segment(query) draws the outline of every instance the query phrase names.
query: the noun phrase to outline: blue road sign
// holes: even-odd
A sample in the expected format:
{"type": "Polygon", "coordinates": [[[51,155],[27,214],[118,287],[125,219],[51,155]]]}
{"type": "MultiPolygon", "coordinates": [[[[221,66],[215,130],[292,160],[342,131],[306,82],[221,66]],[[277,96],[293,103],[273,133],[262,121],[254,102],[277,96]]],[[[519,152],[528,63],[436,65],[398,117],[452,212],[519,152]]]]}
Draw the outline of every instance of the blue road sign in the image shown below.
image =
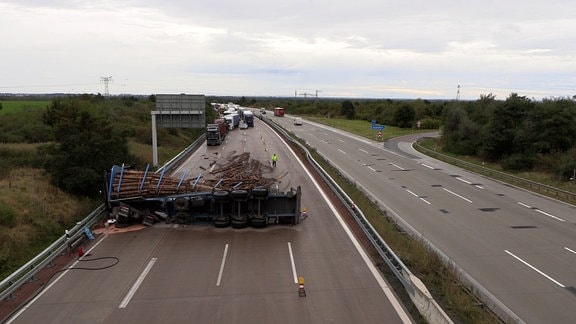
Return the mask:
{"type": "Polygon", "coordinates": [[[374,130],[384,130],[385,128],[385,126],[384,125],[372,124],[371,129],[374,130]]]}

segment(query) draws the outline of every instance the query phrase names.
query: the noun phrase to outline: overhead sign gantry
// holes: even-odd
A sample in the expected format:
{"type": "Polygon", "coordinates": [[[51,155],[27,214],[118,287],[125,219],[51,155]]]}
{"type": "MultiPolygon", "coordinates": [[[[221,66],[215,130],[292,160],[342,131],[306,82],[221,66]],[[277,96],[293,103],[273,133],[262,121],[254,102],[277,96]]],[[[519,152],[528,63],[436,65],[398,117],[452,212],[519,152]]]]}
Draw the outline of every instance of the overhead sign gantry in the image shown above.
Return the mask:
{"type": "Polygon", "coordinates": [[[152,135],[153,157],[153,166],[158,166],[157,139],[156,127],[171,128],[205,128],[205,95],[171,94],[156,94],[156,110],[151,112],[152,120],[152,135]]]}

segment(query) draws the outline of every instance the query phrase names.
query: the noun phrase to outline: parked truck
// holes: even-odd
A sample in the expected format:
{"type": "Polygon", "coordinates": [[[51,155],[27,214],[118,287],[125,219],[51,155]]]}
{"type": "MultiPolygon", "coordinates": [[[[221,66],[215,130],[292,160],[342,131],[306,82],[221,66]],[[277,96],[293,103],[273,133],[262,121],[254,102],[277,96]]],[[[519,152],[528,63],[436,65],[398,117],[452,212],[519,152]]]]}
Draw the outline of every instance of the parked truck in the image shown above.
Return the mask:
{"type": "Polygon", "coordinates": [[[215,145],[220,145],[223,141],[225,137],[228,127],[226,123],[222,122],[218,123],[210,124],[207,125],[206,134],[206,138],[207,144],[208,146],[215,145]]]}
{"type": "Polygon", "coordinates": [[[225,118],[218,118],[214,120],[214,124],[222,124],[224,125],[218,127],[224,127],[224,132],[227,134],[229,130],[229,127],[227,123],[226,122],[225,118]]]}
{"type": "Polygon", "coordinates": [[[229,116],[232,116],[233,120],[233,122],[234,128],[238,128],[240,123],[240,115],[236,113],[229,116]]]}
{"type": "Polygon", "coordinates": [[[245,123],[246,123],[248,127],[254,127],[254,116],[251,110],[245,110],[243,114],[245,123]]]}
{"type": "Polygon", "coordinates": [[[231,114],[224,116],[225,121],[228,126],[228,130],[230,130],[234,129],[234,120],[231,114]]]}

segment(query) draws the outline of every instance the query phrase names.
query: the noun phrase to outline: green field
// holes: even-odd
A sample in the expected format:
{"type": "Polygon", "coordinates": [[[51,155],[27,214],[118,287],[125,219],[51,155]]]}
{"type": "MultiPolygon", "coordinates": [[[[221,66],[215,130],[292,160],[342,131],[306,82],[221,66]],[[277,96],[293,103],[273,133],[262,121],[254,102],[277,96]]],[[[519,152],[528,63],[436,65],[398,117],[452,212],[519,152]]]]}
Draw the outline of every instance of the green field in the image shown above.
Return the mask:
{"type": "Polygon", "coordinates": [[[51,102],[42,100],[35,101],[31,101],[21,100],[23,101],[15,100],[10,100],[8,101],[0,101],[1,108],[0,111],[0,115],[5,114],[27,110],[34,110],[43,109],[50,105],[51,102]]]}
{"type": "Polygon", "coordinates": [[[334,118],[305,117],[306,119],[340,129],[368,138],[375,140],[385,141],[391,138],[411,134],[417,132],[429,132],[432,130],[420,130],[416,131],[410,128],[400,128],[392,126],[387,126],[382,132],[382,138],[377,138],[378,131],[372,130],[370,122],[363,120],[354,120],[334,118]]]}

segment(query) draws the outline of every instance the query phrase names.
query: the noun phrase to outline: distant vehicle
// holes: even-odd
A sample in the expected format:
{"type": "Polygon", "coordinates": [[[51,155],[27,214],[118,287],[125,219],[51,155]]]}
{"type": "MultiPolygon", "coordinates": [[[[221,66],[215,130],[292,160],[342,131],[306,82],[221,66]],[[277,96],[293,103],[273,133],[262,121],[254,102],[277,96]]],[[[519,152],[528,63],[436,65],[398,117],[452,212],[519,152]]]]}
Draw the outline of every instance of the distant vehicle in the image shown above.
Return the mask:
{"type": "Polygon", "coordinates": [[[294,120],[294,125],[299,126],[303,125],[302,119],[298,118],[297,118],[295,119],[294,120]]]}
{"type": "Polygon", "coordinates": [[[266,114],[266,112],[265,108],[261,108],[260,111],[261,114],[266,114]]]}
{"type": "Polygon", "coordinates": [[[237,114],[233,114],[229,115],[232,116],[233,120],[234,128],[238,128],[240,123],[241,117],[240,119],[240,115],[236,113],[237,114]]]}
{"type": "Polygon", "coordinates": [[[209,146],[214,145],[218,145],[222,144],[228,129],[226,123],[221,122],[219,123],[209,124],[207,125],[206,134],[207,145],[209,146]]]}
{"type": "Polygon", "coordinates": [[[244,121],[248,126],[249,127],[254,127],[254,116],[252,112],[252,111],[247,110],[245,111],[244,112],[244,121]]]}
{"type": "Polygon", "coordinates": [[[232,115],[225,115],[224,118],[228,126],[228,130],[233,130],[234,128],[234,117],[233,119],[232,115]]]}
{"type": "Polygon", "coordinates": [[[274,110],[274,116],[283,117],[284,115],[284,108],[276,107],[274,110]]]}

